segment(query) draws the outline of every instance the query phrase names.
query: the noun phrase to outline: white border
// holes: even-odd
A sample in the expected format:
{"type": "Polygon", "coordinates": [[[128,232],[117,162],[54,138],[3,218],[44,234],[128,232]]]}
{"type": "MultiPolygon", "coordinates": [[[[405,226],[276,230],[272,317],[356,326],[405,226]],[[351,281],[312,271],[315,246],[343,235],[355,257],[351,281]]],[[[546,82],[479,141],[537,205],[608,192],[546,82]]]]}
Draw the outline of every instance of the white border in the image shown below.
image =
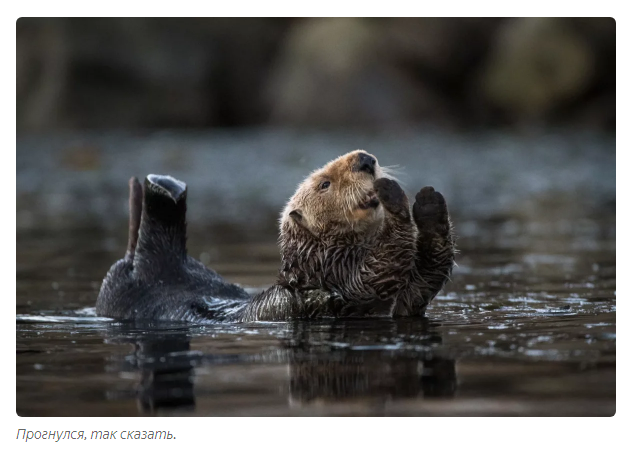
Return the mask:
{"type": "MultiPolygon", "coordinates": [[[[15,267],[10,257],[3,260],[4,329],[2,333],[5,354],[9,356],[7,372],[1,379],[5,397],[2,407],[2,442],[10,442],[9,454],[25,454],[39,452],[73,454],[113,451],[113,445],[126,445],[134,451],[145,450],[164,453],[191,452],[258,454],[300,452],[315,454],[403,454],[408,452],[487,454],[632,454],[642,447],[639,437],[641,396],[637,372],[640,360],[642,298],[639,286],[642,280],[642,164],[638,159],[642,154],[642,28],[640,11],[626,6],[636,2],[603,2],[599,3],[552,1],[530,2],[488,1],[432,2],[402,1],[377,3],[338,1],[312,2],[202,2],[185,0],[181,2],[121,1],[100,2],[60,1],[3,2],[2,43],[4,62],[13,62],[3,72],[3,170],[15,169],[15,79],[16,19],[21,16],[178,16],[245,16],[250,14],[258,16],[388,16],[425,15],[450,16],[466,13],[473,16],[530,15],[570,16],[609,16],[618,18],[618,158],[617,162],[619,205],[618,250],[620,254],[620,295],[624,304],[620,311],[620,352],[622,361],[618,370],[617,417],[606,419],[404,419],[343,419],[117,418],[18,418],[15,413],[15,311],[14,303],[15,267]],[[17,428],[36,430],[110,429],[171,430],[177,437],[175,441],[115,442],[25,442],[15,439],[17,428]]],[[[15,194],[15,176],[2,180],[3,195],[15,194]]],[[[13,242],[13,227],[7,223],[3,227],[5,242],[13,242]]],[[[7,217],[15,218],[15,206],[7,217]]]]}

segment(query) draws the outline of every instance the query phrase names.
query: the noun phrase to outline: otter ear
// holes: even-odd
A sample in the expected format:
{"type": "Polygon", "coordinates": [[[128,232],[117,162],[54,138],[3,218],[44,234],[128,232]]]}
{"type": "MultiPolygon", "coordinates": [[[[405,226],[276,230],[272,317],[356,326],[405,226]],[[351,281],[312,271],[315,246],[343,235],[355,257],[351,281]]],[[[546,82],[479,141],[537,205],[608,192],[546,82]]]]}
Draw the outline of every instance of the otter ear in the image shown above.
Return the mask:
{"type": "Polygon", "coordinates": [[[290,211],[289,216],[295,223],[308,231],[310,228],[308,223],[301,210],[297,209],[290,211]]]}
{"type": "Polygon", "coordinates": [[[305,223],[304,220],[301,210],[297,209],[296,210],[292,210],[289,214],[290,217],[297,223],[304,226],[305,223]]]}

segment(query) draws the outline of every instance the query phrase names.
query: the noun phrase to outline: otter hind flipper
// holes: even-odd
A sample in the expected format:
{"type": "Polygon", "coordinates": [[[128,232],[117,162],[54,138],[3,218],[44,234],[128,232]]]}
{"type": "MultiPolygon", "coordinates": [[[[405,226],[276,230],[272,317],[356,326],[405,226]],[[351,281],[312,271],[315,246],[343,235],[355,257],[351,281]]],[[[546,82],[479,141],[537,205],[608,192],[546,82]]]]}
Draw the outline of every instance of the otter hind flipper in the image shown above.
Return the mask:
{"type": "Polygon", "coordinates": [[[162,176],[162,175],[149,174],[146,179],[146,189],[150,189],[155,194],[165,195],[166,196],[177,202],[182,198],[185,198],[187,190],[187,186],[184,182],[180,181],[169,175],[162,176]]]}
{"type": "Polygon", "coordinates": [[[126,254],[127,259],[132,260],[134,256],[135,251],[138,240],[138,234],[141,220],[142,208],[142,200],[143,196],[141,184],[136,177],[131,177],[129,181],[129,231],[128,244],[126,254]]]}
{"type": "Polygon", "coordinates": [[[142,204],[142,212],[134,258],[135,270],[139,273],[148,271],[155,273],[162,271],[172,272],[175,266],[181,266],[185,261],[187,253],[186,248],[186,233],[187,187],[185,183],[170,176],[150,174],[145,179],[142,204]]]}

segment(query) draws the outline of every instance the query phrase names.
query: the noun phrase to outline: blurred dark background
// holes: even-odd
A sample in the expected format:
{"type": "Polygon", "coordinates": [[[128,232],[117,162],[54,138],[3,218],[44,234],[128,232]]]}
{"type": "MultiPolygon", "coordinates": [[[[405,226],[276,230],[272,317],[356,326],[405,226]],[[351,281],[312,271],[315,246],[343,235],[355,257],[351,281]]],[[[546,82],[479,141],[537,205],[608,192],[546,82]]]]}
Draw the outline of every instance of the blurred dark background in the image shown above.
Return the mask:
{"type": "MultiPolygon", "coordinates": [[[[21,18],[17,22],[17,227],[20,235],[46,229],[111,229],[125,237],[127,221],[127,181],[133,174],[142,179],[149,173],[170,174],[187,182],[190,189],[189,232],[221,228],[232,237],[275,241],[278,213],[303,177],[327,161],[357,148],[374,153],[383,165],[400,165],[400,180],[411,197],[424,185],[432,185],[445,194],[462,237],[469,238],[481,230],[476,223],[486,219],[514,232],[565,221],[576,228],[584,217],[603,218],[609,231],[614,231],[615,183],[615,74],[616,24],[612,18],[361,18],[271,19],[21,18]]],[[[204,236],[205,244],[218,245],[220,238],[204,236]]]]}
{"type": "Polygon", "coordinates": [[[615,69],[616,23],[610,18],[383,18],[255,19],[21,18],[17,23],[17,115],[19,132],[67,129],[250,127],[260,125],[373,128],[430,125],[448,128],[551,126],[582,127],[611,131],[615,129],[615,69]]]}

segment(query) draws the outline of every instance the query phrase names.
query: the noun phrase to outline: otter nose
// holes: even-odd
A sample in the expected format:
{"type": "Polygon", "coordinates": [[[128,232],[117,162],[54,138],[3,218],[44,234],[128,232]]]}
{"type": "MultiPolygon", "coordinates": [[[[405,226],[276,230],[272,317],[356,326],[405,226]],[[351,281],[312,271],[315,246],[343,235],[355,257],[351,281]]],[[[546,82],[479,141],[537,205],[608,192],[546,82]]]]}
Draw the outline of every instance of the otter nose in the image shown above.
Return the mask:
{"type": "Polygon", "coordinates": [[[358,153],[358,170],[367,172],[373,175],[375,172],[376,159],[368,154],[362,153],[358,153]]]}

